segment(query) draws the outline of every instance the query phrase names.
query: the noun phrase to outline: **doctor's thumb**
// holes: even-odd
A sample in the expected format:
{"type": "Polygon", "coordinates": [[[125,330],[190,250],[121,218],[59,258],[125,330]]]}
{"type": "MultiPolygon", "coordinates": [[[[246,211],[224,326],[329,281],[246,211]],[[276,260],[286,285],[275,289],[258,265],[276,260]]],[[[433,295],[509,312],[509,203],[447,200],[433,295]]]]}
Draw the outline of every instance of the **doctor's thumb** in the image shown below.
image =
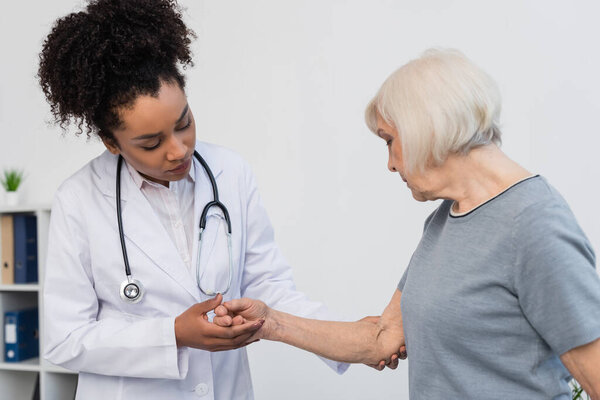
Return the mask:
{"type": "Polygon", "coordinates": [[[234,313],[238,313],[243,311],[249,308],[252,304],[250,300],[246,298],[239,298],[241,299],[236,299],[230,300],[222,304],[231,312],[234,313]]]}
{"type": "Polygon", "coordinates": [[[205,313],[209,312],[213,310],[222,303],[223,297],[219,292],[214,298],[210,299],[198,304],[200,310],[204,313],[205,313]]]}

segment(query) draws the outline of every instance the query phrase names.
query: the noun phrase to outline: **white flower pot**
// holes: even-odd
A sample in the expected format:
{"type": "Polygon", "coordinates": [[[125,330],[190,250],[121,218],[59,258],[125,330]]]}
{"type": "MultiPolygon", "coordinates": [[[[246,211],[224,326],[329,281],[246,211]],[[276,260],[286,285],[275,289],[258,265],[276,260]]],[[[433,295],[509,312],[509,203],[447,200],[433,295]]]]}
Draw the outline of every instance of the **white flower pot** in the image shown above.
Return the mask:
{"type": "Polygon", "coordinates": [[[5,197],[6,205],[9,206],[17,206],[19,202],[19,193],[15,191],[8,191],[10,192],[6,192],[5,197]]]}

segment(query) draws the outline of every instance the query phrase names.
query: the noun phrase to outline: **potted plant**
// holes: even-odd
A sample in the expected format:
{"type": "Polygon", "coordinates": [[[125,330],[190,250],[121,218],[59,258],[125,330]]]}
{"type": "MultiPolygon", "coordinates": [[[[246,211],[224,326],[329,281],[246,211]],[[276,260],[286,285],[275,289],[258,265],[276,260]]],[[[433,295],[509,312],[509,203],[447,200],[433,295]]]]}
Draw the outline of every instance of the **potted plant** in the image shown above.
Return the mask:
{"type": "Polygon", "coordinates": [[[20,186],[22,182],[24,177],[24,173],[22,170],[14,169],[5,169],[1,178],[0,177],[0,182],[4,188],[6,192],[6,203],[10,206],[14,206],[18,204],[18,193],[17,191],[20,186]]]}

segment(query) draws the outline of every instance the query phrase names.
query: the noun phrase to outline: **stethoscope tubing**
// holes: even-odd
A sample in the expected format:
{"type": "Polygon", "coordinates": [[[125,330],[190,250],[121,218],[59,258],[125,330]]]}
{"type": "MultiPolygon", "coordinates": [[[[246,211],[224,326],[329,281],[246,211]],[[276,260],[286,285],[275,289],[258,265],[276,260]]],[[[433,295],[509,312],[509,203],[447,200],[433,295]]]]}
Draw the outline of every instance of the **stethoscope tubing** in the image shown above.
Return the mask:
{"type": "MultiPolygon", "coordinates": [[[[197,151],[194,151],[194,157],[200,162],[207,174],[211,183],[213,194],[213,201],[206,204],[201,214],[199,226],[199,240],[196,267],[196,276],[197,286],[204,295],[213,296],[219,293],[224,294],[229,291],[231,284],[233,272],[233,257],[231,235],[232,231],[229,213],[224,204],[220,202],[219,198],[218,189],[213,173],[206,162],[197,151]],[[228,283],[224,291],[220,292],[203,289],[201,283],[200,268],[202,236],[206,226],[206,221],[208,212],[211,207],[218,207],[223,213],[227,226],[227,230],[226,234],[227,238],[229,265],[228,283]]],[[[125,241],[121,208],[121,173],[123,158],[119,155],[117,164],[116,183],[116,206],[118,227],[123,258],[127,279],[120,285],[120,297],[125,301],[136,303],[140,301],[144,294],[143,286],[140,281],[133,279],[131,272],[125,241]]]]}
{"type": "Polygon", "coordinates": [[[119,155],[117,166],[116,183],[116,197],[117,199],[116,204],[118,225],[120,236],[120,240],[123,258],[125,267],[126,275],[130,278],[131,273],[123,231],[122,215],[121,206],[121,170],[123,158],[119,155]]]}

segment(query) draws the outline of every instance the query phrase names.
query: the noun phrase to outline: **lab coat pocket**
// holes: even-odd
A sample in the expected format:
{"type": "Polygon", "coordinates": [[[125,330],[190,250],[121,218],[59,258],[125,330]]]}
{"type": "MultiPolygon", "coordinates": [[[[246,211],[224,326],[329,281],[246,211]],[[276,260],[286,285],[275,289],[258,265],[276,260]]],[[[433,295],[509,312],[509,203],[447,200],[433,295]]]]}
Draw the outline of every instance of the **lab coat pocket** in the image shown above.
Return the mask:
{"type": "Polygon", "coordinates": [[[199,273],[201,289],[207,293],[223,292],[227,288],[230,278],[229,257],[226,222],[223,216],[218,213],[208,215],[205,230],[202,237],[202,242],[199,255],[200,259],[199,273]]]}
{"type": "MultiPolygon", "coordinates": [[[[130,312],[120,309],[116,309],[111,306],[106,306],[101,308],[98,314],[97,319],[99,321],[105,319],[111,319],[120,320],[132,323],[135,322],[149,319],[151,317],[138,314],[132,312],[136,310],[132,310],[130,312]]],[[[138,311],[141,311],[139,305],[138,307],[138,311]]]]}

